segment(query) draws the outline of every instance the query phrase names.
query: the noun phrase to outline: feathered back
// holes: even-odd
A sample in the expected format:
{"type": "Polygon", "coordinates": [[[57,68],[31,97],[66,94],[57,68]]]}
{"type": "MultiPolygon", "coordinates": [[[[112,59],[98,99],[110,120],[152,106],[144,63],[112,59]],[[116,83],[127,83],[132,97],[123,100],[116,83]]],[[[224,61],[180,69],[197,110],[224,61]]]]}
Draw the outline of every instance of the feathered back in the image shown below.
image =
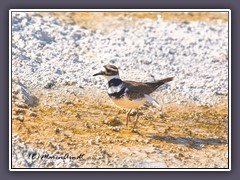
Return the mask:
{"type": "Polygon", "coordinates": [[[125,86],[128,88],[128,91],[127,91],[129,99],[135,99],[144,97],[144,93],[145,94],[149,95],[150,94],[154,91],[160,86],[164,84],[173,80],[173,77],[169,77],[171,78],[168,78],[152,82],[148,82],[144,83],[132,81],[123,81],[125,86]]]}

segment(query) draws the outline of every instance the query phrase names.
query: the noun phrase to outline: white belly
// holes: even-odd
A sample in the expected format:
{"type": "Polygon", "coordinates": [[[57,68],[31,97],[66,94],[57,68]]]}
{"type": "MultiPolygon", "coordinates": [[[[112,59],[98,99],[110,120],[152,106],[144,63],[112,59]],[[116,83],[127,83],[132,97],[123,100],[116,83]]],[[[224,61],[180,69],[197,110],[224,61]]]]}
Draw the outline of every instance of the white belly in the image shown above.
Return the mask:
{"type": "Polygon", "coordinates": [[[147,99],[145,98],[134,100],[130,101],[132,100],[130,100],[125,97],[122,97],[124,98],[118,99],[111,98],[116,105],[120,107],[129,109],[133,109],[137,108],[145,103],[147,99]]]}

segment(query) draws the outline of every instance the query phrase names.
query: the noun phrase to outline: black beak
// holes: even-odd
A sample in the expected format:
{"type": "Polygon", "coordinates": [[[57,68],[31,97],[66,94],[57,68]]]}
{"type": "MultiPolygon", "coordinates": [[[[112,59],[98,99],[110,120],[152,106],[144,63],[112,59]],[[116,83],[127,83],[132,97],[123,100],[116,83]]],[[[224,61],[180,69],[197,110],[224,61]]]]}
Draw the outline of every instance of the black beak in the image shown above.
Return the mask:
{"type": "Polygon", "coordinates": [[[102,75],[106,74],[102,71],[100,72],[93,75],[94,76],[102,75]]]}

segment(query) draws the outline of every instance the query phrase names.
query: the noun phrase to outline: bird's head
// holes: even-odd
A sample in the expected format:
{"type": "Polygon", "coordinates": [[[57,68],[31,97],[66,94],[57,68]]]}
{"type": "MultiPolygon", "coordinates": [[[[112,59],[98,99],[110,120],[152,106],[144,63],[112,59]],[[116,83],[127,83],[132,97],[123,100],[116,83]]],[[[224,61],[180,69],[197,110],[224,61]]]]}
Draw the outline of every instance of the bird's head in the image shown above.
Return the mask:
{"type": "Polygon", "coordinates": [[[119,78],[119,72],[117,67],[113,65],[108,64],[103,66],[104,68],[103,70],[93,75],[94,76],[102,75],[103,76],[107,79],[109,80],[115,78],[119,78]]]}

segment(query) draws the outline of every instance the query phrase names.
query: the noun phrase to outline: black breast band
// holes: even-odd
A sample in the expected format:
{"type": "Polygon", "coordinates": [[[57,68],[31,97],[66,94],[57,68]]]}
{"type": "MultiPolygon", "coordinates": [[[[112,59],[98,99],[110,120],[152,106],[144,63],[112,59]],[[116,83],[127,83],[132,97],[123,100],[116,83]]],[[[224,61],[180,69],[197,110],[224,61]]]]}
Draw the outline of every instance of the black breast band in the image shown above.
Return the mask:
{"type": "Polygon", "coordinates": [[[107,94],[111,97],[114,97],[115,99],[119,99],[124,95],[126,87],[122,88],[119,92],[117,92],[111,94],[107,94]]]}
{"type": "Polygon", "coordinates": [[[108,83],[109,87],[113,86],[117,86],[121,84],[122,82],[122,80],[120,79],[115,78],[111,79],[108,83]]]}

